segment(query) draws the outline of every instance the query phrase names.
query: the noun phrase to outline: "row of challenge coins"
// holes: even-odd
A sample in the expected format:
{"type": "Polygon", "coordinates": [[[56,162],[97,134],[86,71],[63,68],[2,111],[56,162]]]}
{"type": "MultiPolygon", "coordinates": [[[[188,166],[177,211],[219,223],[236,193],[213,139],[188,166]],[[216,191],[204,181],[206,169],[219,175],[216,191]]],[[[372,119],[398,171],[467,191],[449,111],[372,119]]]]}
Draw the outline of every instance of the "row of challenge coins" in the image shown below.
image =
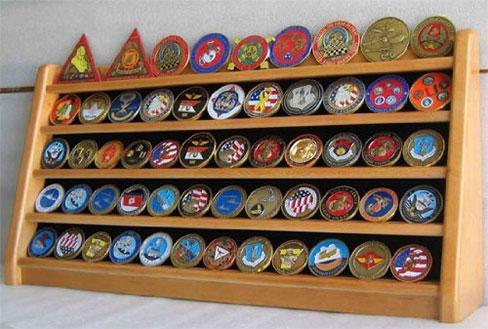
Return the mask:
{"type": "Polygon", "coordinates": [[[353,219],[358,212],[363,219],[372,222],[384,222],[392,219],[398,209],[402,218],[409,223],[429,223],[435,221],[443,210],[443,197],[437,189],[428,185],[418,185],[406,191],[400,201],[395,191],[385,187],[371,189],[361,197],[354,187],[343,185],[329,189],[321,199],[320,192],[315,186],[308,184],[301,184],[292,188],[283,196],[279,188],[271,185],[262,186],[252,191],[248,197],[245,188],[235,185],[223,187],[213,198],[211,189],[203,184],[197,184],[190,187],[181,194],[178,188],[169,184],[161,186],[151,193],[147,187],[141,184],[132,185],[121,192],[114,184],[105,185],[93,191],[87,184],[74,185],[66,193],[62,185],[55,183],[44,188],[38,196],[35,206],[37,212],[47,213],[55,211],[61,206],[62,211],[69,214],[82,213],[87,207],[91,213],[100,215],[111,213],[116,207],[119,214],[133,216],[141,214],[146,208],[151,216],[170,216],[177,207],[181,217],[200,217],[205,215],[210,208],[215,217],[229,218],[236,217],[244,210],[250,219],[268,219],[276,216],[280,210],[289,219],[307,219],[313,217],[319,209],[323,218],[330,221],[338,222],[353,219]]]}
{"type": "Polygon", "coordinates": [[[368,241],[356,247],[351,254],[347,245],[340,239],[326,239],[319,242],[310,250],[301,240],[287,240],[274,250],[270,240],[262,236],[251,237],[243,242],[239,247],[233,238],[226,236],[217,237],[207,245],[204,239],[196,234],[188,234],[181,237],[174,243],[170,235],[163,232],[154,233],[143,240],[137,232],[130,230],[124,232],[112,239],[108,233],[101,231],[92,234],[85,240],[83,231],[79,228],[73,227],[63,232],[59,237],[54,229],[46,227],[39,230],[35,233],[28,247],[28,254],[32,257],[47,257],[52,254],[59,259],[74,259],[81,253],[83,259],[88,262],[103,261],[108,255],[111,262],[118,264],[132,263],[137,257],[144,266],[160,266],[170,259],[174,267],[189,268],[197,266],[202,260],[205,267],[211,270],[227,270],[235,264],[241,272],[263,272],[271,265],[277,273],[284,275],[300,274],[307,265],[310,272],[318,277],[331,277],[339,275],[348,267],[353,275],[360,279],[380,279],[390,270],[394,277],[401,281],[415,282],[424,279],[432,268],[433,258],[429,250],[424,246],[417,244],[409,244],[398,249],[393,256],[387,245],[377,241],[368,241]]]}
{"type": "Polygon", "coordinates": [[[284,159],[289,167],[313,167],[321,157],[328,167],[344,167],[354,165],[361,157],[368,166],[393,166],[402,157],[409,166],[433,166],[442,159],[445,149],[445,141],[441,134],[434,130],[426,129],[414,132],[403,143],[400,136],[393,132],[380,132],[373,135],[363,145],[359,137],[354,133],[344,132],[335,135],[323,144],[319,136],[312,134],[299,135],[287,144],[281,137],[274,135],[265,136],[256,141],[252,146],[247,138],[239,135],[227,138],[218,145],[214,137],[209,133],[196,133],[181,144],[176,140],[170,139],[161,141],[153,148],[151,143],[145,139],[131,142],[126,148],[121,141],[113,140],[106,143],[100,148],[95,140],[81,140],[71,151],[67,140],[60,138],[55,138],[47,143],[42,153],[41,166],[46,169],[62,168],[67,161],[70,168],[77,169],[87,168],[94,162],[98,169],[112,169],[120,162],[123,167],[129,169],[143,168],[148,162],[152,168],[170,168],[179,161],[184,168],[201,168],[207,166],[213,158],[219,168],[234,168],[242,166],[248,159],[251,165],[258,168],[276,167],[284,159]]]}
{"type": "Polygon", "coordinates": [[[410,88],[406,80],[398,75],[389,75],[381,76],[366,87],[362,81],[354,77],[344,77],[327,86],[326,91],[318,81],[310,79],[301,80],[294,83],[284,93],[278,83],[272,82],[259,83],[246,94],[242,87],[236,84],[229,84],[221,87],[209,97],[207,90],[202,87],[191,87],[182,91],[176,98],[170,89],[161,89],[151,92],[143,99],[138,91],[124,91],[112,100],[108,94],[100,92],[91,95],[82,102],[79,96],[72,94],[63,95],[54,105],[50,117],[51,125],[70,125],[78,115],[80,123],[100,123],[107,118],[114,123],[130,122],[138,116],[144,121],[160,121],[165,119],[172,113],[177,120],[197,120],[206,110],[212,119],[221,120],[232,118],[238,115],[243,107],[248,117],[263,117],[275,115],[282,105],[285,113],[289,115],[308,115],[316,112],[322,104],[329,114],[343,114],[354,113],[365,103],[370,111],[378,113],[400,111],[409,100],[413,107],[420,111],[437,111],[443,108],[450,102],[451,80],[449,75],[441,72],[431,72],[423,75],[416,80],[410,88]]]}

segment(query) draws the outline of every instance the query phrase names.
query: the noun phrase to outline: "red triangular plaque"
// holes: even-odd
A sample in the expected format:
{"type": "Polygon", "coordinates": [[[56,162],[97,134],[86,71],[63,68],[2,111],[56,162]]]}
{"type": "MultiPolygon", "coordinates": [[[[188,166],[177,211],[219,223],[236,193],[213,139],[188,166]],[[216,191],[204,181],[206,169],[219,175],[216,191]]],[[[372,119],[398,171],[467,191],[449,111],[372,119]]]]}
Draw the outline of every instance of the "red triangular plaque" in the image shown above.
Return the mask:
{"type": "Polygon", "coordinates": [[[154,76],[151,66],[144,49],[137,29],[134,29],[130,36],[117,55],[109,69],[105,75],[105,80],[124,79],[131,78],[150,77],[154,76]]]}
{"type": "Polygon", "coordinates": [[[101,78],[96,66],[85,34],[83,34],[64,64],[60,74],[57,80],[58,83],[85,82],[96,81],[100,81],[101,78]]]}

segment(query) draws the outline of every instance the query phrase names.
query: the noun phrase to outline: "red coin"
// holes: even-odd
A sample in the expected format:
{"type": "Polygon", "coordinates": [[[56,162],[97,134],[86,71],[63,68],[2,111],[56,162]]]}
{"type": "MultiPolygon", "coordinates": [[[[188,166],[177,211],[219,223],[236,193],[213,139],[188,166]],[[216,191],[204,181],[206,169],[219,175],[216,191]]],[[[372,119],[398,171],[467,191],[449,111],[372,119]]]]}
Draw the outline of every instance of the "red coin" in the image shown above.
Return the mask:
{"type": "Polygon", "coordinates": [[[392,258],[390,269],[395,278],[401,281],[415,282],[424,279],[428,274],[432,266],[433,259],[429,250],[424,246],[416,244],[409,244],[398,249],[392,258]]]}
{"type": "Polygon", "coordinates": [[[81,106],[81,100],[77,95],[73,94],[69,94],[62,97],[56,101],[50,114],[50,120],[51,124],[56,125],[66,125],[71,124],[78,114],[80,110],[81,106]]]}
{"type": "Polygon", "coordinates": [[[374,135],[366,142],[362,153],[363,159],[368,165],[373,166],[385,166],[392,165],[397,162],[400,156],[401,152],[402,142],[400,138],[397,134],[390,132],[385,132],[383,133],[379,133],[374,135]]]}
{"type": "Polygon", "coordinates": [[[284,150],[286,146],[285,142],[280,137],[276,136],[267,136],[257,141],[251,148],[251,153],[250,162],[252,166],[257,167],[273,167],[279,164],[283,158],[284,154],[284,150]]]}
{"type": "Polygon", "coordinates": [[[232,63],[236,66],[235,67],[242,71],[246,70],[250,70],[258,68],[267,58],[269,53],[269,49],[267,41],[263,37],[256,35],[252,35],[245,38],[239,42],[233,50],[231,56],[232,63]]]}
{"type": "Polygon", "coordinates": [[[174,75],[182,73],[189,61],[189,49],[185,40],[178,36],[174,35],[171,35],[162,39],[155,47],[152,54],[152,62],[156,75],[174,75]]]}
{"type": "Polygon", "coordinates": [[[410,90],[410,96],[409,96],[411,104],[419,111],[436,111],[440,110],[450,103],[451,89],[451,79],[448,74],[437,72],[433,72],[422,75],[414,82],[410,90]]]}

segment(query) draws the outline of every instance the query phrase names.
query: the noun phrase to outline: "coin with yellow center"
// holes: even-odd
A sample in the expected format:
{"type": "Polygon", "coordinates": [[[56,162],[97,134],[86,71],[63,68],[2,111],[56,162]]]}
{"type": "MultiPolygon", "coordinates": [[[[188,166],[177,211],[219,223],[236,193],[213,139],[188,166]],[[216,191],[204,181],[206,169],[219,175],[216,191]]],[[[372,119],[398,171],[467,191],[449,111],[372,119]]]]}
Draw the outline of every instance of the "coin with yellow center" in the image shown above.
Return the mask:
{"type": "Polygon", "coordinates": [[[83,245],[82,250],[82,257],[85,261],[90,262],[96,262],[101,261],[108,255],[112,241],[110,235],[105,232],[101,231],[93,234],[86,239],[83,245]]]}
{"type": "Polygon", "coordinates": [[[310,167],[314,165],[320,157],[322,152],[323,146],[322,142],[318,136],[311,134],[304,134],[296,138],[289,143],[285,152],[285,159],[287,163],[290,167],[310,167]]]}
{"type": "Polygon", "coordinates": [[[89,167],[92,162],[94,161],[98,148],[96,141],[92,140],[84,140],[75,145],[68,158],[68,164],[70,168],[77,169],[83,169],[89,167]]]}

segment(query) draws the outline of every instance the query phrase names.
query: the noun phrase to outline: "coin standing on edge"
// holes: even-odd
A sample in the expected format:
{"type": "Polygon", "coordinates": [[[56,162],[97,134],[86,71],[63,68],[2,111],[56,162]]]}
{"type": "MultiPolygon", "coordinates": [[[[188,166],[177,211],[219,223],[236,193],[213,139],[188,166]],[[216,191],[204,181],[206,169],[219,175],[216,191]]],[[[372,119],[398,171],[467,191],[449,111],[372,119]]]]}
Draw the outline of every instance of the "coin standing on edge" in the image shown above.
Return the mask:
{"type": "Polygon", "coordinates": [[[288,219],[307,219],[313,216],[317,211],[319,207],[320,196],[320,192],[315,186],[308,184],[301,184],[292,188],[288,191],[283,199],[283,202],[281,206],[281,210],[288,219]]]}
{"type": "Polygon", "coordinates": [[[203,257],[205,249],[205,241],[200,235],[194,234],[187,234],[178,239],[174,244],[170,256],[172,264],[176,267],[183,268],[188,268],[196,266],[199,264],[203,257]]]}
{"type": "Polygon", "coordinates": [[[251,192],[247,199],[245,206],[245,210],[248,217],[252,219],[267,219],[272,218],[277,215],[280,210],[282,202],[282,196],[281,192],[277,187],[269,185],[265,185],[258,188],[251,192]]]}
{"type": "Polygon", "coordinates": [[[306,79],[304,80],[300,80],[289,86],[284,95],[283,102],[283,110],[289,115],[309,115],[314,113],[319,109],[322,102],[323,92],[323,87],[318,81],[310,79],[306,79]]]}
{"type": "Polygon", "coordinates": [[[132,121],[139,113],[141,107],[142,101],[142,97],[140,93],[135,91],[125,91],[120,94],[112,101],[108,115],[109,119],[112,123],[124,123],[132,121]]]}
{"type": "Polygon", "coordinates": [[[80,122],[84,124],[99,123],[105,120],[108,114],[111,102],[110,96],[103,92],[98,92],[91,95],[86,99],[82,102],[80,111],[78,115],[80,122]]]}
{"type": "Polygon", "coordinates": [[[270,46],[270,60],[273,65],[277,67],[287,67],[296,66],[303,62],[310,54],[312,46],[312,37],[310,31],[306,28],[302,26],[289,26],[276,35],[270,46]]]}
{"type": "Polygon", "coordinates": [[[362,157],[365,163],[369,166],[383,167],[384,166],[392,166],[400,159],[402,152],[402,140],[396,133],[390,132],[381,132],[375,134],[366,141],[363,147],[362,153],[362,157]]]}
{"type": "Polygon", "coordinates": [[[62,212],[70,214],[80,213],[84,211],[88,205],[92,191],[92,189],[86,184],[78,184],[69,189],[66,193],[62,205],[62,212]]]}
{"type": "Polygon", "coordinates": [[[454,44],[456,33],[455,27],[451,21],[445,17],[439,16],[433,16],[425,19],[417,25],[411,34],[411,41],[410,41],[412,50],[418,57],[431,57],[446,56],[450,54],[454,44]]]}
{"type": "Polygon", "coordinates": [[[52,228],[46,227],[40,229],[36,231],[30,242],[28,247],[27,252],[30,257],[47,257],[51,255],[55,247],[56,242],[57,238],[57,232],[52,228]]]}
{"type": "Polygon", "coordinates": [[[172,112],[175,119],[180,120],[196,120],[200,118],[205,111],[207,107],[208,102],[209,98],[208,93],[205,88],[196,86],[198,87],[191,87],[184,90],[176,97],[173,108],[172,112]]]}
{"type": "Polygon", "coordinates": [[[380,77],[368,85],[365,98],[366,104],[370,111],[377,113],[394,112],[401,110],[407,102],[409,95],[409,86],[406,80],[402,76],[391,74],[389,75],[385,75],[380,77]]]}
{"type": "Polygon", "coordinates": [[[147,210],[151,216],[167,216],[171,214],[177,207],[180,195],[179,191],[176,187],[172,185],[166,184],[153,191],[150,196],[147,205],[147,210]]]}
{"type": "Polygon", "coordinates": [[[150,142],[145,140],[138,140],[129,144],[124,150],[122,154],[121,161],[122,166],[127,169],[141,168],[144,167],[149,160],[152,150],[152,146],[150,142]]]}
{"type": "Polygon", "coordinates": [[[315,275],[321,277],[332,277],[338,275],[348,267],[349,251],[347,246],[343,241],[336,239],[327,239],[321,241],[311,249],[308,262],[308,269],[315,275]]]}
{"type": "Polygon", "coordinates": [[[252,237],[244,241],[238,249],[236,258],[236,262],[238,269],[242,272],[252,272],[257,273],[265,270],[270,266],[273,255],[273,247],[271,243],[267,238],[260,236],[255,236],[257,237],[252,237]]]}
{"type": "Polygon", "coordinates": [[[229,237],[223,236],[215,239],[211,241],[205,249],[203,257],[203,262],[206,268],[213,270],[225,270],[233,266],[235,262],[238,247],[234,239],[229,237]]]}
{"type": "Polygon", "coordinates": [[[224,168],[231,168],[240,167],[247,159],[249,155],[250,149],[250,142],[246,137],[242,136],[233,136],[228,138],[221,142],[216,151],[214,157],[215,162],[219,167],[224,168]]]}
{"type": "Polygon", "coordinates": [[[409,244],[398,249],[392,257],[392,260],[390,266],[390,270],[394,277],[400,281],[409,282],[416,282],[424,279],[428,274],[432,266],[433,260],[432,254],[430,252],[426,247],[418,244],[409,244]]]}
{"type": "Polygon", "coordinates": [[[68,164],[70,168],[75,169],[84,169],[89,167],[95,159],[98,149],[98,145],[96,141],[91,139],[87,139],[80,142],[73,148],[69,154],[68,159],[68,164]]]}
{"type": "Polygon", "coordinates": [[[430,112],[442,110],[451,102],[451,79],[449,75],[441,72],[433,72],[422,75],[412,85],[409,98],[412,105],[416,110],[430,112]]]}
{"type": "Polygon", "coordinates": [[[327,220],[336,222],[350,220],[356,215],[359,207],[360,197],[356,189],[350,186],[342,185],[331,189],[326,192],[320,203],[320,211],[323,218],[327,220]]]}
{"type": "Polygon", "coordinates": [[[251,148],[249,159],[250,164],[254,167],[261,168],[265,168],[274,167],[278,165],[282,160],[285,154],[286,144],[284,140],[278,136],[270,135],[262,138],[255,142],[251,148]]]}
{"type": "Polygon", "coordinates": [[[183,192],[179,201],[178,206],[178,210],[181,216],[186,217],[200,217],[204,215],[210,208],[212,199],[212,193],[211,189],[207,186],[202,184],[198,184],[192,186],[183,192]]]}
{"type": "Polygon", "coordinates": [[[271,116],[278,112],[282,102],[283,96],[283,91],[279,84],[275,82],[264,82],[255,86],[248,92],[244,101],[244,112],[250,117],[264,117],[271,116]]]}
{"type": "Polygon", "coordinates": [[[67,160],[69,155],[70,150],[68,142],[62,138],[55,138],[46,144],[42,153],[41,164],[43,169],[58,169],[63,167],[67,160]]]}
{"type": "Polygon", "coordinates": [[[221,217],[230,218],[238,216],[244,208],[247,198],[247,194],[245,190],[241,187],[236,185],[230,185],[232,186],[227,186],[218,191],[218,192],[213,199],[211,207],[212,214],[216,217],[221,217]]]}
{"type": "Polygon", "coordinates": [[[391,259],[391,253],[388,247],[383,243],[376,241],[367,241],[354,249],[349,259],[349,269],[354,276],[360,279],[374,280],[383,277],[388,271],[391,259]]]}
{"type": "Polygon", "coordinates": [[[170,256],[171,250],[173,245],[173,241],[171,237],[166,233],[162,232],[158,232],[151,235],[144,240],[140,248],[139,254],[139,258],[142,264],[146,266],[158,266],[163,264],[170,256]]]}
{"type": "Polygon", "coordinates": [[[314,38],[312,49],[312,53],[319,64],[343,64],[349,62],[358,52],[360,40],[360,36],[356,27],[352,24],[346,21],[335,21],[324,26],[314,38]]]}
{"type": "Polygon", "coordinates": [[[154,91],[149,94],[143,99],[141,108],[140,112],[140,116],[142,120],[148,122],[157,121],[161,121],[168,117],[172,111],[174,103],[174,95],[172,91],[168,89],[159,89],[154,91]]]}
{"type": "Polygon", "coordinates": [[[256,69],[260,67],[268,67],[266,60],[269,55],[269,48],[268,41],[264,37],[257,35],[250,35],[241,40],[239,39],[235,39],[236,44],[231,54],[231,63],[228,68],[232,69],[235,67],[241,71],[256,69]]]}
{"type": "Polygon", "coordinates": [[[116,206],[120,196],[120,191],[115,185],[109,184],[101,187],[95,190],[92,194],[89,201],[88,206],[89,210],[92,214],[96,214],[100,215],[103,214],[107,214],[113,211],[116,206]]]}
{"type": "Polygon", "coordinates": [[[275,251],[272,260],[272,265],[276,272],[283,275],[292,275],[300,273],[308,264],[308,259],[309,251],[306,245],[302,241],[296,240],[288,240],[280,245],[275,251]]]}
{"type": "Polygon", "coordinates": [[[107,232],[100,231],[93,234],[87,238],[83,244],[82,249],[82,257],[84,261],[91,262],[96,262],[101,261],[106,258],[109,253],[112,242],[110,235],[107,232]]]}
{"type": "Polygon", "coordinates": [[[356,134],[348,132],[343,132],[337,134],[332,137],[325,143],[322,156],[323,161],[330,167],[345,167],[354,165],[361,156],[362,146],[362,142],[356,134]]]}
{"type": "Polygon", "coordinates": [[[49,118],[51,125],[67,125],[72,124],[79,112],[81,107],[81,99],[77,95],[73,94],[68,94],[58,99],[55,103],[51,111],[49,118]]]}
{"type": "Polygon", "coordinates": [[[439,162],[443,156],[445,149],[445,141],[441,134],[434,130],[428,129],[413,132],[405,141],[402,148],[403,158],[408,165],[413,166],[432,166],[439,162]]]}
{"type": "Polygon", "coordinates": [[[366,220],[372,222],[385,222],[391,219],[394,215],[398,207],[398,197],[395,191],[392,190],[392,189],[380,187],[369,190],[361,199],[359,206],[359,211],[362,217],[366,220]]]}
{"type": "Polygon", "coordinates": [[[182,73],[187,65],[189,60],[189,49],[188,45],[184,39],[176,35],[171,35],[164,38],[154,47],[151,58],[154,73],[158,76],[173,75],[177,75],[182,73]]]}
{"type": "Polygon", "coordinates": [[[149,197],[149,191],[147,187],[141,184],[136,184],[127,188],[122,192],[120,197],[117,203],[117,209],[119,214],[123,215],[134,216],[138,215],[143,212],[146,207],[147,201],[149,197]]]}
{"type": "Polygon", "coordinates": [[[96,152],[94,161],[97,168],[102,169],[111,169],[116,167],[122,156],[122,153],[124,149],[124,145],[121,141],[117,140],[113,140],[107,142],[96,152]]]}
{"type": "Polygon", "coordinates": [[[168,168],[173,166],[178,160],[179,153],[180,149],[180,144],[177,140],[167,139],[169,140],[164,140],[153,147],[152,152],[150,156],[149,162],[152,168],[168,168]]]}
{"type": "Polygon", "coordinates": [[[349,114],[358,111],[362,105],[364,101],[366,93],[366,89],[364,83],[360,80],[354,77],[343,77],[328,85],[323,95],[323,104],[327,112],[333,114],[349,114]]]}
{"type": "Polygon", "coordinates": [[[194,72],[199,73],[208,73],[215,72],[222,68],[228,61],[230,56],[230,44],[227,38],[223,34],[217,33],[212,33],[202,36],[193,47],[191,51],[190,60],[190,65],[194,72]]]}
{"type": "Polygon", "coordinates": [[[54,254],[56,258],[69,260],[70,259],[74,259],[80,254],[82,250],[82,246],[84,242],[84,233],[81,229],[76,227],[72,227],[63,232],[57,239],[54,254]]]}
{"type": "Polygon", "coordinates": [[[209,163],[215,152],[216,148],[216,141],[214,137],[209,133],[196,133],[183,142],[179,155],[179,160],[182,166],[186,168],[200,168],[205,167],[209,163]]]}
{"type": "Polygon", "coordinates": [[[50,184],[43,189],[39,194],[36,200],[35,205],[35,211],[42,213],[49,213],[54,211],[60,207],[64,199],[65,193],[64,187],[59,184],[50,184]]]}
{"type": "Polygon", "coordinates": [[[207,108],[208,113],[211,118],[217,120],[222,120],[232,118],[238,115],[242,108],[244,102],[245,94],[244,90],[239,85],[235,84],[228,84],[221,87],[212,94],[209,101],[207,108]]]}
{"type": "Polygon", "coordinates": [[[285,153],[285,159],[287,163],[290,167],[310,167],[314,165],[320,157],[322,153],[323,148],[323,144],[319,137],[313,134],[305,134],[297,137],[290,142],[287,147],[285,153]]]}
{"type": "Polygon", "coordinates": [[[433,187],[428,185],[419,185],[406,191],[401,200],[399,208],[401,216],[407,223],[422,224],[429,223],[435,221],[439,216],[443,208],[443,199],[441,193],[433,187]]]}
{"type": "Polygon", "coordinates": [[[136,231],[129,230],[122,233],[115,238],[112,243],[109,253],[109,257],[113,264],[126,264],[132,262],[138,255],[140,248],[142,240],[140,235],[136,231]]]}

